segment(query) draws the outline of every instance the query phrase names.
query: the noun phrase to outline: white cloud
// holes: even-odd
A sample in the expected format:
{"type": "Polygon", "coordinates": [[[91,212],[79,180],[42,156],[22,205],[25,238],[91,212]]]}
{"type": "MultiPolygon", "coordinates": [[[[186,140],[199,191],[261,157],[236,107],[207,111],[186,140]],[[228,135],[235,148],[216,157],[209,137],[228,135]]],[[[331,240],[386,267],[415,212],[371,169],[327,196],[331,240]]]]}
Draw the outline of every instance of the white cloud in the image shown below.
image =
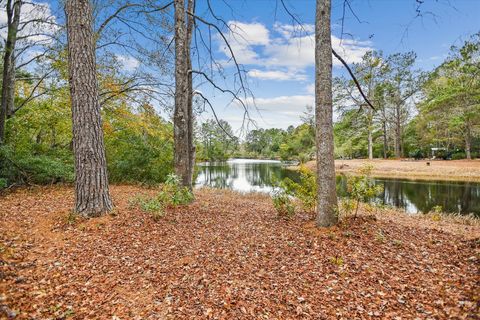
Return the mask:
{"type": "Polygon", "coordinates": [[[315,26],[311,24],[305,24],[301,26],[299,25],[291,25],[287,24],[275,23],[273,27],[275,31],[283,35],[283,37],[288,38],[294,37],[303,34],[301,33],[306,33],[310,34],[314,32],[315,28],[315,26]]]}
{"type": "MultiPolygon", "coordinates": [[[[253,46],[268,46],[270,39],[269,31],[262,23],[244,23],[236,21],[231,21],[228,23],[230,30],[226,36],[229,44],[239,64],[254,64],[258,61],[259,57],[253,48],[253,46]]],[[[219,38],[221,45],[220,49],[224,52],[226,56],[230,58],[230,52],[228,47],[220,36],[219,38]]]]}
{"type": "Polygon", "coordinates": [[[301,115],[305,109],[306,105],[314,105],[314,95],[294,95],[292,96],[279,96],[271,98],[255,98],[255,104],[260,112],[267,111],[273,111],[277,113],[288,115],[301,115]]]}
{"type": "Polygon", "coordinates": [[[264,71],[257,69],[252,69],[248,71],[248,76],[262,80],[285,81],[293,80],[298,81],[303,81],[307,80],[307,75],[303,73],[299,73],[294,71],[290,72],[286,71],[274,70],[268,70],[264,71]]]}
{"type": "Polygon", "coordinates": [[[313,95],[315,92],[315,83],[312,83],[308,85],[307,86],[305,89],[306,92],[313,95]]]}
{"type": "Polygon", "coordinates": [[[123,70],[129,72],[134,71],[139,67],[140,63],[140,61],[135,58],[131,56],[127,55],[115,54],[117,60],[120,64],[123,70]]]}
{"type": "MultiPolygon", "coordinates": [[[[253,69],[252,75],[257,78],[271,81],[277,71],[278,81],[286,77],[285,73],[296,74],[294,73],[305,74],[305,68],[314,66],[315,60],[315,53],[314,25],[306,25],[302,27],[277,23],[273,26],[276,36],[272,36],[266,26],[258,22],[250,23],[230,21],[229,25],[232,31],[227,34],[230,45],[239,63],[247,65],[267,67],[267,70],[253,69]]],[[[372,49],[371,42],[346,39],[342,40],[332,35],[332,47],[349,63],[360,62],[363,55],[372,49]]],[[[221,42],[220,50],[230,57],[230,53],[224,43],[221,42]]],[[[339,61],[334,58],[333,65],[342,65],[339,61]]],[[[295,80],[304,80],[305,78],[301,76],[295,80]]]]}
{"type": "Polygon", "coordinates": [[[230,31],[231,29],[230,35],[237,40],[243,41],[251,45],[268,45],[270,41],[270,33],[268,29],[262,24],[257,22],[251,23],[244,23],[236,21],[230,21],[229,23],[230,31]]]}
{"type": "MultiPolygon", "coordinates": [[[[52,13],[50,4],[33,1],[31,2],[25,2],[21,8],[20,23],[19,28],[20,30],[18,34],[19,37],[28,37],[22,42],[42,44],[47,44],[52,42],[52,36],[59,30],[59,26],[56,25],[56,18],[52,13]]],[[[6,9],[4,6],[0,11],[0,25],[4,27],[7,23],[7,16],[6,9]]],[[[0,37],[5,39],[7,34],[7,28],[2,28],[0,32],[0,37]]]]}
{"type": "Polygon", "coordinates": [[[286,129],[290,125],[297,125],[301,124],[301,117],[303,114],[307,105],[314,105],[314,95],[294,95],[292,96],[281,96],[269,98],[259,98],[255,99],[255,104],[261,115],[262,116],[254,117],[260,127],[273,127],[286,129]]]}

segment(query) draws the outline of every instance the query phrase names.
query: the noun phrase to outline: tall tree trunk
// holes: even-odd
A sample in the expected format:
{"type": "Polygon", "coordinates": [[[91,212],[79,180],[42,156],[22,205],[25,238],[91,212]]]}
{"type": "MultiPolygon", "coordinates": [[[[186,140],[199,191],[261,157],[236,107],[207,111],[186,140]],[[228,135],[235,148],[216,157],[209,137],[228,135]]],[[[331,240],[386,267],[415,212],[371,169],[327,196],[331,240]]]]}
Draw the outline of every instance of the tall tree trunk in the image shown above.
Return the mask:
{"type": "Polygon", "coordinates": [[[372,131],[370,128],[368,131],[368,156],[369,160],[373,160],[373,136],[372,131]]]}
{"type": "MultiPolygon", "coordinates": [[[[188,90],[187,102],[188,112],[188,139],[189,161],[189,178],[189,188],[192,188],[194,169],[195,163],[196,149],[194,143],[194,126],[193,103],[193,81],[192,76],[191,45],[192,35],[193,37],[194,23],[195,23],[194,18],[190,15],[188,15],[187,22],[187,39],[186,54],[188,70],[188,84],[187,82],[188,90]]],[[[195,0],[188,0],[187,11],[193,14],[195,13],[195,0]]]]}
{"type": "Polygon", "coordinates": [[[7,38],[5,42],[5,46],[3,64],[2,85],[0,109],[0,146],[5,142],[5,126],[6,118],[13,113],[14,106],[15,86],[15,48],[22,4],[21,0],[7,0],[6,8],[7,16],[7,38]]]}
{"type": "Polygon", "coordinates": [[[318,197],[316,224],[324,227],[333,225],[337,223],[338,219],[336,212],[337,206],[337,202],[334,159],[334,151],[332,111],[332,57],[331,34],[331,0],[317,0],[316,5],[315,55],[315,88],[316,144],[317,148],[316,152],[318,197]]]}
{"type": "Polygon", "coordinates": [[[175,30],[175,98],[174,121],[174,167],[176,175],[179,177],[182,185],[191,188],[190,160],[189,125],[188,121],[189,113],[188,106],[189,102],[188,69],[188,64],[187,53],[190,51],[187,49],[188,43],[185,20],[185,9],[184,0],[174,0],[175,13],[174,14],[175,20],[174,24],[175,30]]]}
{"type": "Polygon", "coordinates": [[[401,106],[397,105],[395,111],[395,142],[394,140],[395,146],[395,157],[397,158],[401,158],[402,156],[402,149],[401,144],[402,146],[401,135],[401,122],[400,107],[401,106]]]}
{"type": "Polygon", "coordinates": [[[73,148],[75,159],[75,212],[89,217],[100,215],[112,209],[112,203],[109,192],[106,161],[102,123],[98,93],[98,86],[96,74],[96,62],[92,24],[92,8],[89,0],[66,0],[66,7],[68,44],[68,65],[73,125],[73,148]]]}
{"type": "Polygon", "coordinates": [[[373,112],[370,108],[367,112],[368,122],[367,120],[368,140],[368,156],[369,160],[373,160],[373,112]]]}
{"type": "Polygon", "coordinates": [[[383,122],[383,155],[384,159],[387,159],[387,149],[388,145],[387,136],[387,127],[385,119],[383,122]]]}
{"type": "Polygon", "coordinates": [[[466,121],[466,125],[465,140],[465,148],[466,158],[469,160],[471,160],[471,130],[469,121],[466,121]]]}

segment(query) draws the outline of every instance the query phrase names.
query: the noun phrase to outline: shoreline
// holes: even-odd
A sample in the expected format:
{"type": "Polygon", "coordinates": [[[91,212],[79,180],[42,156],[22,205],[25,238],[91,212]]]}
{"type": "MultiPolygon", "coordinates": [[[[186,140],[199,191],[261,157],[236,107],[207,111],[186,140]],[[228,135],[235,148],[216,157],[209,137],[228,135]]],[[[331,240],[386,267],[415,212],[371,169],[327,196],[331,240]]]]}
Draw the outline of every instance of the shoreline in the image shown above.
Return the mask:
{"type": "MultiPolygon", "coordinates": [[[[391,178],[409,180],[419,180],[424,181],[428,180],[441,181],[474,182],[480,182],[480,160],[407,160],[392,160],[376,159],[372,160],[364,159],[356,159],[352,160],[335,160],[335,169],[337,174],[346,174],[357,175],[360,168],[364,165],[374,165],[371,176],[377,178],[391,178]],[[429,161],[430,166],[426,165],[429,161]]],[[[315,172],[315,161],[310,161],[303,165],[315,172]]],[[[286,169],[293,170],[298,170],[300,166],[290,166],[286,169]]]]}

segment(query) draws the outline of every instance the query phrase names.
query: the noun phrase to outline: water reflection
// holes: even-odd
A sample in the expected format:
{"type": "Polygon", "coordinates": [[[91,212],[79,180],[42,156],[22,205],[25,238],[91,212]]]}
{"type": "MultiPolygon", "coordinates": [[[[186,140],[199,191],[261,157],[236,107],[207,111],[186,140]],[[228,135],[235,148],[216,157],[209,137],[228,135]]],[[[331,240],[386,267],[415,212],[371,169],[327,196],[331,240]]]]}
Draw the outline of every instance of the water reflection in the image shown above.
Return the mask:
{"type": "MultiPolygon", "coordinates": [[[[474,213],[480,217],[480,183],[464,182],[424,181],[416,181],[397,179],[385,179],[375,179],[375,183],[382,185],[384,191],[374,200],[381,203],[401,208],[410,213],[427,212],[439,204],[446,212],[469,213],[474,213]]],[[[228,189],[245,192],[271,192],[273,181],[278,181],[286,177],[298,181],[298,173],[284,168],[279,161],[235,159],[225,162],[206,163],[198,165],[198,176],[196,182],[197,187],[206,186],[217,188],[228,189]]],[[[337,177],[337,189],[339,196],[346,196],[346,177],[341,175],[337,177]]]]}
{"type": "Polygon", "coordinates": [[[296,172],[284,169],[280,161],[270,160],[233,159],[226,162],[217,162],[203,163],[198,165],[198,175],[196,181],[196,186],[207,186],[217,188],[225,189],[225,188],[243,192],[270,192],[274,181],[279,181],[287,177],[297,180],[298,178],[296,172]]]}

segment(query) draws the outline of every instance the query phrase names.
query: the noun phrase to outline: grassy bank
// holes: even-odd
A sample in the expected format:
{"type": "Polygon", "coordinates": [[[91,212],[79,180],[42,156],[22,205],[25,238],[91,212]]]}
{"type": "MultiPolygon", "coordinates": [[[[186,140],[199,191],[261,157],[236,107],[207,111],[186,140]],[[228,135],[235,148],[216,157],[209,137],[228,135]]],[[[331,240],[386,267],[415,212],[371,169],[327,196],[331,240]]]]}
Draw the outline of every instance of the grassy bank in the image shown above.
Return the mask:
{"type": "Polygon", "coordinates": [[[18,190],[0,198],[0,217],[1,251],[0,314],[15,313],[18,319],[36,318],[167,319],[270,319],[397,318],[473,318],[478,314],[479,246],[480,226],[455,223],[446,219],[415,218],[393,211],[365,213],[355,220],[346,219],[337,227],[318,230],[305,213],[288,220],[278,219],[268,196],[258,194],[242,195],[228,191],[202,189],[196,192],[196,201],[190,205],[168,209],[166,216],[156,221],[129,201],[140,194],[155,194],[155,190],[129,186],[112,186],[111,190],[116,207],[115,214],[85,221],[68,218],[73,202],[73,189],[64,187],[51,187],[18,190]]]}
{"type": "MultiPolygon", "coordinates": [[[[376,159],[372,160],[360,159],[355,159],[351,160],[336,160],[335,165],[337,173],[346,173],[355,174],[363,165],[368,164],[373,165],[372,175],[376,177],[412,179],[419,180],[430,180],[465,181],[480,182],[480,160],[447,160],[429,161],[421,160],[417,161],[401,160],[390,160],[376,159]],[[428,161],[431,165],[426,165],[428,161]]],[[[316,166],[315,161],[310,161],[305,164],[309,169],[315,170],[316,166]]],[[[295,169],[299,167],[289,167],[295,169]]]]}

